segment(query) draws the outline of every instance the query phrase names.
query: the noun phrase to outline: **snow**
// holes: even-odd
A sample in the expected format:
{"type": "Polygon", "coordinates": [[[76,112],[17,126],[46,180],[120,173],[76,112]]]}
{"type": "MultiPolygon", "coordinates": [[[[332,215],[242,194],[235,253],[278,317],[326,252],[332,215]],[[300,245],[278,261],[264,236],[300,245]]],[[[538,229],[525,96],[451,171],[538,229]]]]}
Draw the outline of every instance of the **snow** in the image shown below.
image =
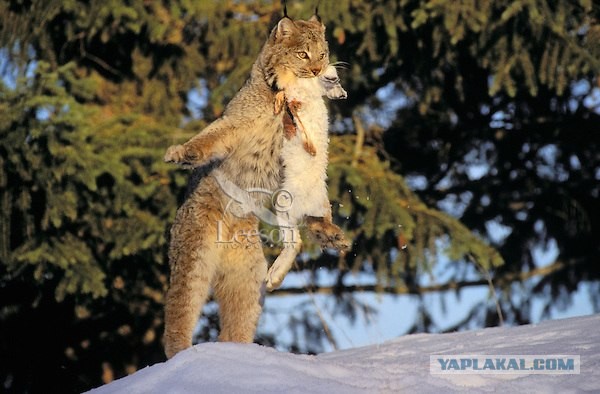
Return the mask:
{"type": "Polygon", "coordinates": [[[600,392],[600,315],[592,315],[525,326],[493,328],[474,331],[445,334],[422,334],[408,335],[381,344],[311,356],[286,353],[253,344],[213,343],[200,344],[178,354],[171,360],[145,368],[131,375],[90,391],[94,394],[125,393],[334,393],[412,392],[429,393],[468,391],[481,392],[494,392],[500,389],[504,392],[600,392]],[[467,374],[430,374],[430,355],[581,355],[581,374],[544,375],[540,374],[467,374]]]}

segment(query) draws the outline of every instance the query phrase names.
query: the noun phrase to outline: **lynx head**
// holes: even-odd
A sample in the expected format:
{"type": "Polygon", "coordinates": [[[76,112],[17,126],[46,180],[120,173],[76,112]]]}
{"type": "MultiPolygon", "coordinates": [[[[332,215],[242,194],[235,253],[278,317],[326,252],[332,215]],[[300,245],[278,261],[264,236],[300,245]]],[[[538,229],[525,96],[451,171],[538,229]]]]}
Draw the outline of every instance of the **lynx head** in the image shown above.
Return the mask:
{"type": "Polygon", "coordinates": [[[287,17],[281,19],[271,32],[269,39],[265,48],[263,65],[266,79],[270,86],[281,89],[293,78],[310,78],[322,75],[329,65],[329,54],[328,45],[325,39],[325,27],[320,21],[319,17],[315,15],[306,21],[301,20],[294,21],[287,17]]]}

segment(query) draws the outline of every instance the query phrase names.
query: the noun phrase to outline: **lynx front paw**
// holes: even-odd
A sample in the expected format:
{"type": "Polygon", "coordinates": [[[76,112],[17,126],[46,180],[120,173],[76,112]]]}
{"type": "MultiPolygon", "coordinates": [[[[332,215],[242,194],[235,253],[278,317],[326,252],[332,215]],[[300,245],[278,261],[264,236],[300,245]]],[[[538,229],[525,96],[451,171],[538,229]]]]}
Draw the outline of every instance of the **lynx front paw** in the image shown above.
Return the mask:
{"type": "Polygon", "coordinates": [[[180,163],[182,162],[185,155],[185,147],[182,145],[173,145],[168,148],[164,156],[164,161],[168,163],[180,163]]]}
{"type": "Polygon", "coordinates": [[[201,160],[201,156],[197,154],[191,154],[187,148],[183,145],[175,145],[168,148],[166,152],[164,157],[164,161],[168,163],[173,163],[181,165],[190,165],[197,164],[201,160]]]}
{"type": "Polygon", "coordinates": [[[330,222],[320,219],[322,220],[311,220],[307,221],[307,226],[312,237],[324,248],[332,248],[343,252],[349,250],[351,246],[351,242],[346,238],[342,230],[336,225],[330,222]]]}

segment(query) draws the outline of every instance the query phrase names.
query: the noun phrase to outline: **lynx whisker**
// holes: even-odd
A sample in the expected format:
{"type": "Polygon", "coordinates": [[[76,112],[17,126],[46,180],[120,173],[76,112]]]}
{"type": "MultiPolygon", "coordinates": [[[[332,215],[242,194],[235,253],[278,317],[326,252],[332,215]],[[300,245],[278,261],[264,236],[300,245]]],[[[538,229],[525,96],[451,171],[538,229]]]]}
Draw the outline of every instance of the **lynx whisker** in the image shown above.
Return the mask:
{"type": "Polygon", "coordinates": [[[348,69],[350,65],[350,63],[342,61],[336,61],[338,62],[330,63],[330,65],[331,65],[337,69],[348,69]]]}

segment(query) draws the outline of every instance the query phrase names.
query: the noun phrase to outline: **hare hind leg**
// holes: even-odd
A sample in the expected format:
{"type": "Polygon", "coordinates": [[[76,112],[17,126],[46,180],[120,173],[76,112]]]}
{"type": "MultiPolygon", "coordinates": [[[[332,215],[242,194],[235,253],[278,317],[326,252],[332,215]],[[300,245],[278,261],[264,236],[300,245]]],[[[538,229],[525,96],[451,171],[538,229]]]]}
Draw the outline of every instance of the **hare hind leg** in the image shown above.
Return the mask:
{"type": "Polygon", "coordinates": [[[280,231],[287,236],[284,237],[284,247],[269,269],[267,274],[266,283],[266,287],[269,292],[279,288],[288,272],[290,271],[302,246],[302,241],[297,227],[280,227],[280,231]]]}
{"type": "Polygon", "coordinates": [[[342,229],[332,222],[318,217],[306,217],[306,223],[309,236],[323,248],[329,248],[336,249],[342,252],[348,251],[351,248],[352,244],[345,236],[342,229]]]}

